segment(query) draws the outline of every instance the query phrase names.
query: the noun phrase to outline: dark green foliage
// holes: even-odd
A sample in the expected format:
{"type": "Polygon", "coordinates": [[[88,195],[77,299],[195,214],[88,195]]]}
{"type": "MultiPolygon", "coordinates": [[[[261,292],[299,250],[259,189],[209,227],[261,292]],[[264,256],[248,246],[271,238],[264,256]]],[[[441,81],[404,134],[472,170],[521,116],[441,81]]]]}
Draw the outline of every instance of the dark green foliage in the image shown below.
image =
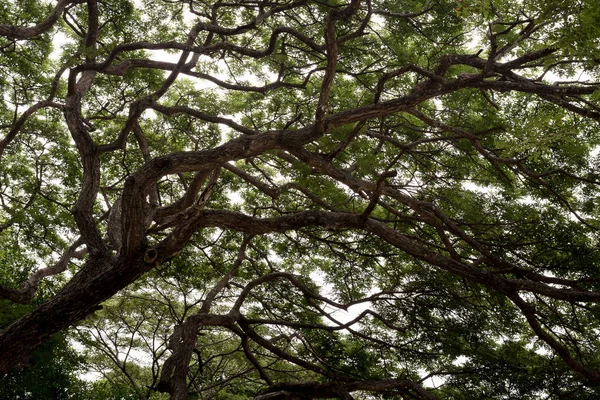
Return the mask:
{"type": "MultiPolygon", "coordinates": [[[[3,399],[57,400],[82,400],[87,398],[84,394],[85,383],[78,378],[77,374],[81,373],[82,359],[72,348],[66,336],[62,333],[55,335],[49,340],[44,343],[19,367],[0,379],[0,392],[3,399]]],[[[26,313],[32,307],[15,305],[3,300],[0,303],[0,329],[5,329],[8,325],[26,313]]]]}

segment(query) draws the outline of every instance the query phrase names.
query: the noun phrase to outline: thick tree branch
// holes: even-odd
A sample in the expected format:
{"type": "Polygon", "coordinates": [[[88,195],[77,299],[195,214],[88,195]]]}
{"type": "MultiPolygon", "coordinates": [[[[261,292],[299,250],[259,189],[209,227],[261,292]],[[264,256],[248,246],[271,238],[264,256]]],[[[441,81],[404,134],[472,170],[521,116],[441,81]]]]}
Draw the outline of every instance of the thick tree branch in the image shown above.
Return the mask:
{"type": "Polygon", "coordinates": [[[412,398],[426,400],[438,400],[439,398],[426,390],[416,383],[408,380],[393,380],[371,381],[356,381],[340,383],[335,382],[327,383],[310,382],[278,383],[271,386],[260,395],[253,399],[258,400],[310,399],[323,398],[352,398],[350,397],[344,397],[344,392],[364,391],[403,395],[412,398]]]}
{"type": "Polygon", "coordinates": [[[81,3],[85,0],[59,0],[54,8],[47,18],[38,24],[32,27],[19,27],[7,24],[0,24],[0,36],[4,36],[16,40],[24,40],[33,38],[50,29],[58,20],[65,9],[68,5],[81,3]]]}

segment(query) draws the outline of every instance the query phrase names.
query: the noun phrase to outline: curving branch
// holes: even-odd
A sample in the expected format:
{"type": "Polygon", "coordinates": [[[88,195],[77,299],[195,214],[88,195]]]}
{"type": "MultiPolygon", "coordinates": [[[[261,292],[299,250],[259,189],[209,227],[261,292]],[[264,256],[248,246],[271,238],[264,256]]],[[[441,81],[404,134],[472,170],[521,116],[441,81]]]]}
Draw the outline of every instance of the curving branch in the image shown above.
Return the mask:
{"type": "Polygon", "coordinates": [[[0,36],[4,36],[11,39],[18,40],[23,40],[35,38],[37,36],[52,28],[53,26],[58,20],[65,9],[72,4],[79,4],[85,2],[85,0],[59,0],[50,14],[43,21],[36,25],[31,27],[22,27],[6,24],[0,24],[0,36]]]}
{"type": "Polygon", "coordinates": [[[366,391],[378,393],[394,394],[422,400],[439,400],[439,398],[426,390],[418,384],[409,380],[393,379],[388,380],[374,381],[355,381],[340,383],[335,382],[329,383],[309,382],[303,382],[289,383],[285,382],[272,385],[260,395],[256,396],[254,400],[280,400],[298,398],[309,399],[322,398],[353,399],[349,394],[356,391],[366,391]]]}

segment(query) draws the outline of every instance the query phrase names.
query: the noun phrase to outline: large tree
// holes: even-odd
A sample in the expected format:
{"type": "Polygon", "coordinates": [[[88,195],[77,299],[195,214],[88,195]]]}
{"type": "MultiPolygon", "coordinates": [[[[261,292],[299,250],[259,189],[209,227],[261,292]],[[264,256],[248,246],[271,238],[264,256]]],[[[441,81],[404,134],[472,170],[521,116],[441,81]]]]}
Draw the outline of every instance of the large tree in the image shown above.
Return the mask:
{"type": "Polygon", "coordinates": [[[600,11],[596,1],[524,0],[231,0],[61,0],[53,2],[0,1],[0,281],[1,307],[28,303],[31,311],[0,332],[0,374],[31,365],[31,353],[55,334],[68,329],[88,348],[89,363],[130,398],[201,397],[276,399],[323,398],[589,398],[600,395],[600,212],[599,107],[600,11]]]}

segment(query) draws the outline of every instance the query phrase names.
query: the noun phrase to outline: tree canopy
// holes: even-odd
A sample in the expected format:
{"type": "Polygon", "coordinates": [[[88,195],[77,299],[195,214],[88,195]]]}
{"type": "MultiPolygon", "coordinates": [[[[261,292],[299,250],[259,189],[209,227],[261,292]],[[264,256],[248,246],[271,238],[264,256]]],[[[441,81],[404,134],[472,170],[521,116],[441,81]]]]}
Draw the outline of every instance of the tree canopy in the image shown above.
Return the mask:
{"type": "MultiPolygon", "coordinates": [[[[588,399],[600,396],[600,80],[600,10],[596,1],[526,0],[109,0],[2,1],[0,8],[0,298],[0,384],[9,387],[16,373],[29,370],[29,377],[56,376],[67,381],[88,372],[96,372],[84,398],[147,399],[385,399],[588,399]]],[[[53,395],[76,399],[80,389],[53,395]]]]}

